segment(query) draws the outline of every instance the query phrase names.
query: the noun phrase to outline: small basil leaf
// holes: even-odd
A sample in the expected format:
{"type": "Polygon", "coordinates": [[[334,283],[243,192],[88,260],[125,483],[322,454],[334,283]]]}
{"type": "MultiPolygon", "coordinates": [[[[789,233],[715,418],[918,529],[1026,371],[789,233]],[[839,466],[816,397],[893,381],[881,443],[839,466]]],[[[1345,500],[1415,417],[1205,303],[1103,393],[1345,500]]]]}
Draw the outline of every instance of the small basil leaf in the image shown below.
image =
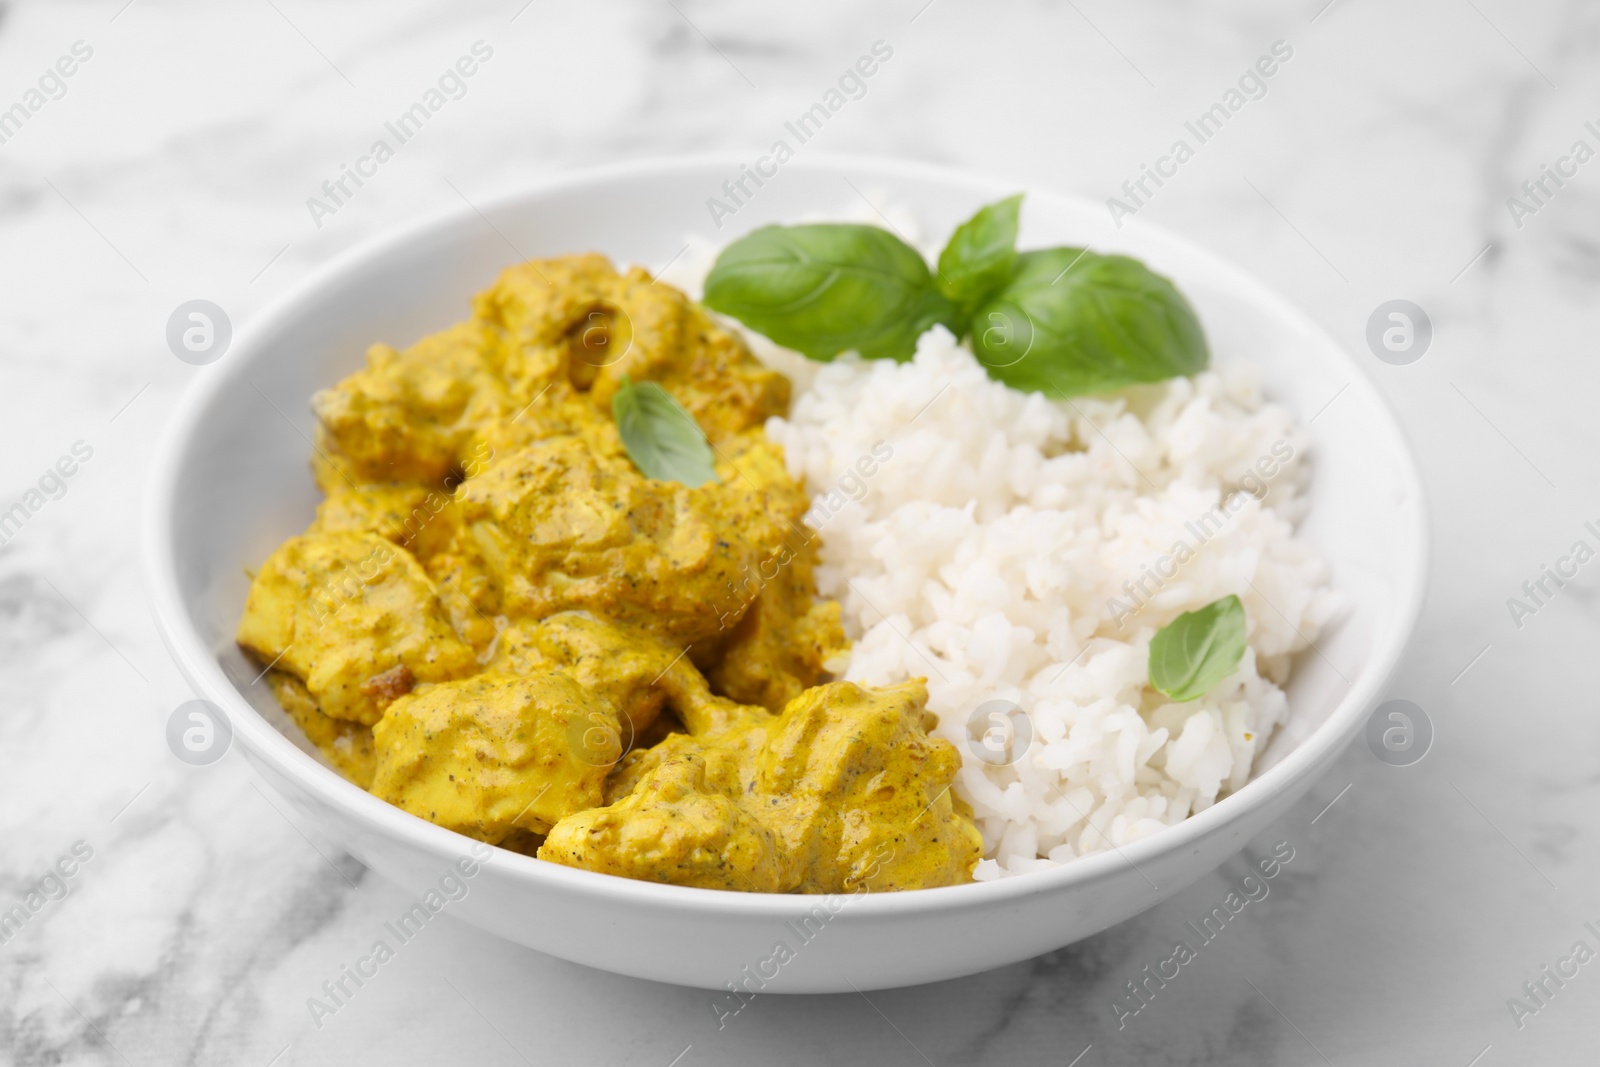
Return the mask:
{"type": "Polygon", "coordinates": [[[646,381],[634,384],[624,375],[619,387],[612,397],[612,412],[623,444],[631,460],[646,477],[662,481],[676,481],[691,489],[716,480],[711,449],[704,433],[689,413],[665,390],[654,382],[646,381]]]}
{"type": "Polygon", "coordinates": [[[1150,645],[1148,666],[1151,685],[1175,701],[1184,703],[1201,697],[1236,670],[1246,648],[1246,616],[1238,595],[1230,595],[1195,611],[1181,614],[1155,634],[1150,645]]]}
{"type": "Polygon", "coordinates": [[[979,303],[1009,280],[1017,258],[1015,247],[1018,231],[1018,215],[1023,196],[1019,194],[981,208],[972,218],[957,227],[939,257],[937,284],[940,291],[954,303],[960,311],[964,326],[979,303]]]}
{"type": "Polygon", "coordinates": [[[935,322],[954,323],[955,309],[933,284],[923,256],[892,233],[870,225],[818,224],[787,227],[765,226],[725,247],[705,282],[703,304],[814,360],[829,361],[842,351],[856,349],[863,357],[908,360],[914,355],[917,338],[935,322]]]}
{"type": "Polygon", "coordinates": [[[971,326],[973,350],[992,377],[1021,390],[1069,396],[1105,392],[1131,385],[1198,373],[1208,365],[1208,349],[1195,312],[1170,281],[1150,271],[1136,259],[1072,248],[1055,248],[1021,253],[1009,282],[978,308],[971,326]]]}

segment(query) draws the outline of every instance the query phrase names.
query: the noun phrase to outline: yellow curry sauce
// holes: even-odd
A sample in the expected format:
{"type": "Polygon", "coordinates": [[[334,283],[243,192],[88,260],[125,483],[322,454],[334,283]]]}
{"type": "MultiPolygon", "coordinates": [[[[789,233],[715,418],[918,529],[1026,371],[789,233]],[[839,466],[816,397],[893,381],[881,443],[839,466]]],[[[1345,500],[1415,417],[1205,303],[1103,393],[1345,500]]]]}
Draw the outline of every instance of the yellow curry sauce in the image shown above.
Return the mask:
{"type": "Polygon", "coordinates": [[[326,497],[309,529],[276,549],[254,577],[236,639],[264,665],[277,700],[340,774],[392,804],[453,831],[562,864],[639,879],[729,890],[815,893],[918,888],[969,881],[983,844],[968,810],[950,791],[960,760],[952,745],[927,735],[934,722],[920,681],[877,690],[826,680],[826,664],[847,649],[837,604],[815,596],[813,536],[800,521],[809,503],[761,426],[788,409],[790,384],[688,298],[638,269],[620,275],[598,254],[514,265],[474,301],[474,316],[403,351],[375,344],[364,368],[311,400],[319,423],[313,470],[326,497]],[[610,413],[622,376],[660,383],[694,416],[714,448],[718,481],[696,488],[645,478],[626,455],[610,413]]]}

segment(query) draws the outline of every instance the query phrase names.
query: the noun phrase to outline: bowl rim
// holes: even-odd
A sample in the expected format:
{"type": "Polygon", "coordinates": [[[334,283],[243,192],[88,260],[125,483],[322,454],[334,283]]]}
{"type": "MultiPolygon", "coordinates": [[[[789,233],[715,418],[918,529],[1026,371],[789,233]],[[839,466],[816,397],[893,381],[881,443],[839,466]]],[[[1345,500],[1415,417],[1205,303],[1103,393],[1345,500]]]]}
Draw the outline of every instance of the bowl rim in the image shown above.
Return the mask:
{"type": "MultiPolygon", "coordinates": [[[[304,299],[330,283],[411,242],[526,202],[597,184],[714,168],[733,174],[745,160],[735,151],[630,160],[514,184],[464,205],[448,207],[360,241],[291,285],[236,330],[229,356],[203,369],[178,402],[153,453],[144,492],[141,557],[151,606],[164,643],[191,687],[224,710],[236,738],[251,755],[372,834],[395,839],[446,864],[465,853],[474,841],[387,804],[313,759],[262,717],[229,680],[189,616],[181,597],[172,535],[180,460],[193,445],[196,428],[214,400],[247,371],[253,349],[294,317],[304,299]]],[[[1364,394],[1401,447],[1392,458],[1407,495],[1401,509],[1415,533],[1413,549],[1400,563],[1392,626],[1326,719],[1275,764],[1209,807],[1136,842],[1024,875],[938,888],[859,894],[848,909],[856,916],[925,914],[1007,902],[1090,884],[1183,850],[1300,784],[1348,743],[1360,717],[1389,683],[1412,638],[1425,595],[1430,545],[1429,512],[1415,454],[1393,407],[1363,365],[1307,314],[1236,264],[1163,227],[1132,218],[1123,227],[1157,236],[1212,268],[1235,291],[1336,349],[1351,379],[1348,387],[1364,394]]],[[[705,889],[654,883],[572,868],[495,847],[492,864],[522,883],[629,905],[780,920],[802,916],[818,905],[818,896],[705,889]]],[[[1011,189],[1022,185],[1030,197],[1081,206],[1094,202],[1084,195],[1030,186],[969,169],[884,157],[816,152],[786,164],[786,169],[879,176],[1011,189]]]]}

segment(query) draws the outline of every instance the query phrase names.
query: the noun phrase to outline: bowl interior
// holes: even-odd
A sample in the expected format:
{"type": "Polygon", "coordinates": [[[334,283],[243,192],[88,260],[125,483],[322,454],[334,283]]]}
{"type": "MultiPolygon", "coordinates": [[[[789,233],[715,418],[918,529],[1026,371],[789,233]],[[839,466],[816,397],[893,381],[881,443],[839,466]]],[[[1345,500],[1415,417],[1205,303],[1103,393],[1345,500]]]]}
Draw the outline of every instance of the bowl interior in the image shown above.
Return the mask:
{"type": "MultiPolygon", "coordinates": [[[[717,228],[706,205],[739,165],[723,160],[625,168],[477,204],[346,256],[242,331],[231,353],[204,371],[165,461],[173,466],[164,543],[151,550],[176,581],[179,619],[169,640],[203,643],[241,698],[308,754],[314,754],[232,642],[251,572],[279,543],[309,523],[318,499],[308,466],[312,435],[309,395],[361,366],[366,346],[380,340],[400,347],[468,315],[471,294],[487,286],[502,267],[521,259],[596,249],[616,260],[660,268],[682,252],[690,233],[723,241],[762,224],[845,211],[865,191],[909,208],[929,235],[940,238],[980,204],[1016,191],[1005,183],[912,166],[819,159],[796,159],[717,228]]],[[[1316,414],[1309,515],[1301,530],[1328,558],[1347,606],[1338,623],[1298,663],[1289,691],[1292,713],[1259,762],[1258,773],[1281,762],[1325,725],[1343,742],[1372,695],[1373,673],[1386,673],[1410,628],[1420,598],[1424,536],[1422,505],[1409,452],[1383,401],[1346,354],[1310,321],[1246,275],[1179,239],[1133,221],[1118,230],[1096,202],[1048,193],[1029,193],[1020,245],[1071,244],[1136,255],[1177,283],[1200,313],[1216,357],[1248,359],[1261,369],[1266,391],[1305,422],[1316,414]]],[[[236,699],[229,713],[248,714],[236,699]]]]}

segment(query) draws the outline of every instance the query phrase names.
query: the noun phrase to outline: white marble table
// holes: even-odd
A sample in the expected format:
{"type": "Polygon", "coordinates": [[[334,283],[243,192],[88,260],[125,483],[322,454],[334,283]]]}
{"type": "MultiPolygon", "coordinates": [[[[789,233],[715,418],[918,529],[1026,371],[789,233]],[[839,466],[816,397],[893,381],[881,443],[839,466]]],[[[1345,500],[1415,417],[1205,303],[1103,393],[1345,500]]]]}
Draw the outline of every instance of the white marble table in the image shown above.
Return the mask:
{"type": "Polygon", "coordinates": [[[1537,1013],[1515,1019],[1506,1001],[1600,926],[1600,717],[1596,689],[1600,564],[1587,566],[1518,626],[1506,603],[1600,519],[1595,298],[1600,294],[1600,162],[1590,162],[1519,219],[1505,202],[1600,121],[1600,16],[1594,6],[1462,0],[1391,6],[1355,0],[1180,5],[901,2],[741,5],[713,0],[400,2],[30,2],[0,3],[0,109],[22,101],[62,56],[71,69],[0,147],[0,511],[21,499],[61,457],[92,449],[0,553],[0,905],[20,899],[65,856],[66,889],[0,950],[0,1057],[19,1064],[668,1063],[1439,1064],[1589,1064],[1600,1054],[1600,964],[1580,968],[1537,1013]],[[1266,899],[1120,1032],[1109,1002],[1242,872],[1226,866],[1162,907],[1082,944],[1000,972],[872,997],[763,998],[719,1033],[706,994],[615,977],[539,956],[447,919],[318,1029],[304,1003],[324,977],[365,948],[370,915],[398,906],[400,893],[285,817],[236,752],[203,770],[179,764],[163,741],[167,714],[189,695],[154,633],[136,562],[141,473],[168,412],[196,371],[168,353],[162,329],[177,303],[204,296],[240,320],[323,260],[393,224],[520,181],[599,162],[712,148],[759,149],[878,39],[894,58],[819,138],[824,147],[974,166],[1038,185],[1113,196],[1280,39],[1294,51],[1253,99],[1139,211],[1266,276],[1358,352],[1371,310],[1397,296],[1422,304],[1436,325],[1431,350],[1411,366],[1370,365],[1412,433],[1431,493],[1435,571],[1418,637],[1391,693],[1422,705],[1438,732],[1433,751],[1414,767],[1385,766],[1359,741],[1298,809],[1251,847],[1290,840],[1298,857],[1266,899]],[[477,40],[494,54],[447,107],[333,215],[313,221],[305,201],[477,40]]]}

